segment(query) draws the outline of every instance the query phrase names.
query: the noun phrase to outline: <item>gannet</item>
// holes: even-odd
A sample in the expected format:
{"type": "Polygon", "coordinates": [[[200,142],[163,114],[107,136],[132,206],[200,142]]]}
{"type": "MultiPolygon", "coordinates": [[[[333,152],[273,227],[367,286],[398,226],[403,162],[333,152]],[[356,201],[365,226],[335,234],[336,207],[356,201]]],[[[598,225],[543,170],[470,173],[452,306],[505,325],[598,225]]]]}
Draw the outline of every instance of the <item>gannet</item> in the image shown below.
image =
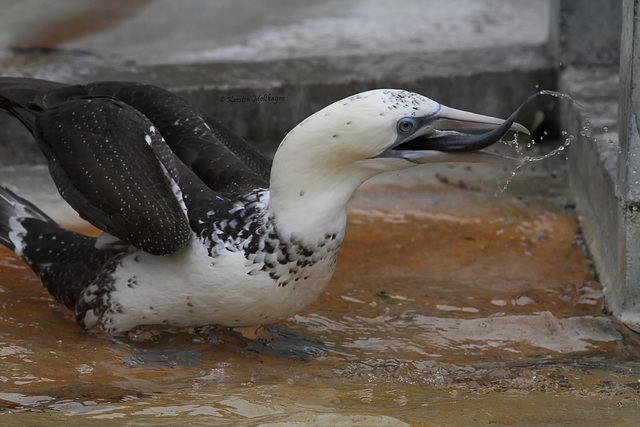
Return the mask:
{"type": "Polygon", "coordinates": [[[212,324],[230,327],[265,325],[291,316],[313,302],[327,286],[336,266],[337,251],[345,235],[347,204],[353,192],[366,180],[383,172],[397,171],[435,162],[499,162],[501,157],[482,150],[510,131],[528,133],[524,127],[514,122],[514,114],[507,121],[447,107],[419,94],[397,89],[373,89],[335,102],[305,119],[284,137],[271,163],[244,141],[214,120],[205,120],[204,115],[179,96],[155,86],[130,82],[99,82],[82,85],[69,85],[34,79],[0,78],[0,110],[17,118],[30,131],[48,161],[50,173],[62,198],[86,220],[104,233],[95,238],[64,229],[37,207],[5,188],[0,188],[0,243],[14,252],[37,274],[52,296],[73,311],[81,328],[119,334],[141,325],[203,326],[212,324]]]}

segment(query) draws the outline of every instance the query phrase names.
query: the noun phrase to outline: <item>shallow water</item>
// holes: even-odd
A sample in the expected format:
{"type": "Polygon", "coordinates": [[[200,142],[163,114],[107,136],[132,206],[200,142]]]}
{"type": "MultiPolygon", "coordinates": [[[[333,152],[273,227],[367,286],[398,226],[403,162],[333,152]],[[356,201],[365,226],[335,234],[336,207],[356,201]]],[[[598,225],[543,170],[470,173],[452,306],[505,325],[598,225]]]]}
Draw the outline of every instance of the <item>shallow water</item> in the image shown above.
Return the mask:
{"type": "MultiPolygon", "coordinates": [[[[0,254],[0,424],[52,424],[60,422],[142,425],[183,422],[192,425],[299,423],[311,424],[402,425],[410,424],[443,425],[528,424],[635,425],[640,419],[640,342],[637,336],[601,312],[601,286],[593,277],[578,240],[575,218],[550,204],[518,195],[516,187],[496,198],[493,190],[478,189],[477,182],[436,179],[410,187],[381,184],[360,190],[351,204],[348,229],[333,281],[318,301],[295,317],[275,326],[325,342],[334,352],[303,360],[256,354],[239,334],[214,328],[186,331],[155,331],[142,329],[118,339],[82,332],[66,310],[50,298],[29,270],[4,249],[0,254]]],[[[541,187],[558,185],[544,181],[541,187]]]]}

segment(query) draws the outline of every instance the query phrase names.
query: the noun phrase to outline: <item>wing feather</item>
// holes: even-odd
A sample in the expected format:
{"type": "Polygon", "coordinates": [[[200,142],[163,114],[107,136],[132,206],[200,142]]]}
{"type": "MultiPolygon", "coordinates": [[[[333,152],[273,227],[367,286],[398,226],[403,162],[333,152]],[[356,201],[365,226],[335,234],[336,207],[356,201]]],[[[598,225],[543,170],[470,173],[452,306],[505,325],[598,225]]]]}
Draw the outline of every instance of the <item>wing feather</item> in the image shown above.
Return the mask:
{"type": "Polygon", "coordinates": [[[269,180],[271,161],[238,136],[215,119],[206,119],[200,111],[183,98],[162,88],[150,85],[132,82],[96,82],[85,85],[89,93],[112,96],[121,100],[141,112],[153,122],[177,156],[211,189],[220,193],[235,194],[249,191],[259,187],[266,188],[269,180]]]}
{"type": "Polygon", "coordinates": [[[226,211],[235,195],[268,186],[271,161],[216,120],[206,119],[200,111],[179,96],[159,87],[133,82],[98,82],[85,85],[68,85],[36,79],[14,78],[0,78],[0,112],[4,110],[20,119],[35,137],[49,162],[51,174],[61,194],[80,215],[95,226],[145,251],[156,254],[169,254],[182,248],[190,236],[189,223],[195,232],[203,227],[202,216],[212,210],[226,211]]]}
{"type": "Polygon", "coordinates": [[[68,100],[52,108],[44,110],[37,116],[36,127],[44,151],[48,158],[52,175],[62,196],[85,219],[97,227],[149,253],[161,255],[175,252],[185,245],[190,235],[188,220],[173,189],[170,177],[155,154],[151,144],[153,140],[162,138],[148,118],[123,102],[109,97],[89,97],[68,100]]]}

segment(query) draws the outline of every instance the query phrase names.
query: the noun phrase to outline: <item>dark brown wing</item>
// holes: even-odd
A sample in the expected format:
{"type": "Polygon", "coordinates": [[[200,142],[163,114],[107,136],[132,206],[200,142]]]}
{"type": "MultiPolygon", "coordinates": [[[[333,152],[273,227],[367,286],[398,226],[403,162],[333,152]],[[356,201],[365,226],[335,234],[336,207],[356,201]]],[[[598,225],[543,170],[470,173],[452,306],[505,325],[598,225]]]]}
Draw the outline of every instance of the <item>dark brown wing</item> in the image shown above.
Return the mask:
{"type": "Polygon", "coordinates": [[[84,86],[89,94],[113,96],[140,111],[157,127],[169,146],[184,163],[211,189],[220,193],[243,193],[259,187],[267,188],[272,162],[246,142],[213,118],[206,120],[200,111],[181,97],[159,87],[133,82],[96,82],[84,86]]]}
{"type": "Polygon", "coordinates": [[[153,125],[145,116],[123,102],[107,97],[90,97],[67,100],[54,107],[45,109],[37,115],[35,131],[43,150],[49,161],[52,176],[62,196],[82,217],[97,227],[149,253],[161,255],[173,253],[182,248],[189,239],[190,231],[188,220],[174,192],[169,175],[152,148],[152,143],[163,144],[162,138],[153,125]]]}
{"type": "Polygon", "coordinates": [[[86,219],[94,225],[148,252],[159,254],[171,253],[181,248],[188,236],[187,221],[173,190],[171,179],[180,187],[192,228],[202,227],[199,218],[214,207],[229,204],[226,194],[236,194],[267,186],[271,162],[218,122],[207,123],[200,112],[180,97],[160,88],[132,82],[103,82],[72,86],[40,80],[16,78],[0,78],[0,108],[19,118],[36,138],[49,161],[52,175],[63,197],[86,219]]]}
{"type": "Polygon", "coordinates": [[[201,112],[181,97],[159,87],[133,82],[97,82],[84,85],[68,85],[43,80],[23,78],[0,78],[0,111],[4,108],[20,119],[32,133],[36,113],[43,109],[52,108],[70,99],[92,96],[106,96],[118,99],[142,113],[154,124],[170,147],[182,161],[211,189],[222,194],[233,194],[246,192],[259,187],[266,188],[268,184],[271,165],[271,161],[238,136],[214,119],[210,118],[206,120],[201,112]],[[10,104],[16,107],[11,109],[10,104]]]}

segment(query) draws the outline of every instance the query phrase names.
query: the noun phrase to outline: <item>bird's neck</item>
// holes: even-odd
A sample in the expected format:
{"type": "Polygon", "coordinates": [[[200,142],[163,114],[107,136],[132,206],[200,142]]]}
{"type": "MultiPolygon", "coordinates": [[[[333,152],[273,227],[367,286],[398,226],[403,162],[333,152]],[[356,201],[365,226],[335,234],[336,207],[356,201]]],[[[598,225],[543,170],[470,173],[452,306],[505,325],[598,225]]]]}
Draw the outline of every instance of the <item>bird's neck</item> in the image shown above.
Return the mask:
{"type": "Polygon", "coordinates": [[[371,174],[351,170],[347,171],[322,168],[321,165],[312,165],[300,163],[281,165],[276,156],[272,171],[270,185],[269,213],[277,220],[279,230],[287,237],[310,244],[321,241],[328,235],[335,235],[341,239],[344,235],[346,224],[347,204],[353,193],[371,174]]]}

